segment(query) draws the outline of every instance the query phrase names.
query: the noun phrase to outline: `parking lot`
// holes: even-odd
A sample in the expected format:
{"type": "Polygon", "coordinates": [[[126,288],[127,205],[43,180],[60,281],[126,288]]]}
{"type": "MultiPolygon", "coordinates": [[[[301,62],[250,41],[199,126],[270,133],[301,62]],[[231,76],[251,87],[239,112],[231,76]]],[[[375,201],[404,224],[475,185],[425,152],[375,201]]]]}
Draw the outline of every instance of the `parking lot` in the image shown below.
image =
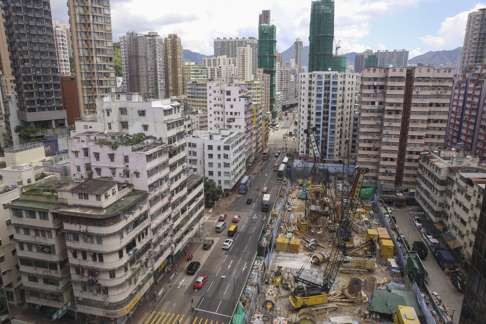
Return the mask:
{"type": "MultiPolygon", "coordinates": [[[[429,250],[429,255],[423,263],[429,275],[429,288],[438,294],[453,315],[454,323],[459,323],[460,311],[462,306],[463,294],[461,293],[455,288],[447,274],[443,271],[430,251],[429,250]]],[[[402,234],[406,237],[410,245],[415,241],[423,240],[422,236],[415,225],[414,220],[411,213],[413,209],[418,207],[405,207],[403,208],[393,208],[393,215],[395,216],[399,231],[402,234]]]]}

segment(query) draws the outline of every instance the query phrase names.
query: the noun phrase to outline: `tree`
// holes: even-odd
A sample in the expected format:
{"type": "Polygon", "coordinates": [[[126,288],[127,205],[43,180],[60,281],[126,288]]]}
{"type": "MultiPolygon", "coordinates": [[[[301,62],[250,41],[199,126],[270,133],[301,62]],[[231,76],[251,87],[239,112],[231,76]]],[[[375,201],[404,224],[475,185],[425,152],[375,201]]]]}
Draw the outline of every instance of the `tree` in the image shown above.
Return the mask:
{"type": "Polygon", "coordinates": [[[223,192],[221,188],[222,187],[217,186],[215,182],[214,181],[210,179],[204,178],[205,203],[205,207],[209,208],[213,207],[215,202],[222,196],[223,192]]]}

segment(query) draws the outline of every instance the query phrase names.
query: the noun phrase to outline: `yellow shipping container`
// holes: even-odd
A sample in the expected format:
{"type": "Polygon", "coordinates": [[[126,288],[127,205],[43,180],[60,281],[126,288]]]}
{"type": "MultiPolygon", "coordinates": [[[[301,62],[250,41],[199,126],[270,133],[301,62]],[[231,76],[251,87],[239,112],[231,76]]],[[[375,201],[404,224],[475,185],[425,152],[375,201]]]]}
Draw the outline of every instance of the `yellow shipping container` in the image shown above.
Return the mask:
{"type": "Polygon", "coordinates": [[[378,233],[377,229],[373,229],[375,228],[371,229],[368,229],[367,234],[367,239],[370,240],[377,240],[378,238],[378,233]]]}
{"type": "Polygon", "coordinates": [[[393,258],[395,254],[393,241],[385,239],[381,239],[383,240],[380,240],[380,246],[381,256],[386,259],[393,258]]]}
{"type": "Polygon", "coordinates": [[[380,227],[381,228],[377,228],[378,236],[380,240],[390,240],[390,236],[386,228],[380,227]]]}
{"type": "Polygon", "coordinates": [[[295,238],[291,240],[290,241],[288,245],[288,252],[297,253],[301,252],[300,251],[301,243],[300,239],[297,239],[295,238]]]}

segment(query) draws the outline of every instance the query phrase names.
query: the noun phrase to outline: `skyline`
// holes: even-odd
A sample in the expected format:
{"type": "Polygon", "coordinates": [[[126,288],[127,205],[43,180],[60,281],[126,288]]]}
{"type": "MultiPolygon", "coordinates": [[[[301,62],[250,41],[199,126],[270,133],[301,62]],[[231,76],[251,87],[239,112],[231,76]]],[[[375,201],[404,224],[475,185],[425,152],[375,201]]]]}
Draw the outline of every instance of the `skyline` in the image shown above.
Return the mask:
{"type": "MultiPolygon", "coordinates": [[[[129,31],[139,32],[156,31],[162,36],[172,33],[178,34],[182,40],[183,47],[207,55],[213,55],[213,39],[217,37],[257,37],[258,13],[264,9],[270,9],[272,13],[272,22],[277,25],[277,48],[280,53],[290,47],[296,38],[303,39],[304,45],[308,45],[309,19],[311,0],[298,3],[291,0],[251,0],[243,2],[216,0],[210,2],[206,1],[183,0],[178,2],[164,3],[153,0],[111,0],[111,6],[114,41],[118,41],[120,36],[129,31]],[[233,11],[239,15],[227,15],[229,2],[233,11]]],[[[367,49],[381,50],[388,49],[406,49],[410,51],[410,58],[432,50],[449,50],[462,46],[467,15],[470,11],[486,6],[485,2],[474,0],[341,0],[336,3],[336,33],[335,42],[341,40],[341,52],[361,52],[367,49]],[[410,25],[410,21],[417,22],[410,25]]],[[[68,22],[66,0],[51,0],[54,21],[68,22]]]]}

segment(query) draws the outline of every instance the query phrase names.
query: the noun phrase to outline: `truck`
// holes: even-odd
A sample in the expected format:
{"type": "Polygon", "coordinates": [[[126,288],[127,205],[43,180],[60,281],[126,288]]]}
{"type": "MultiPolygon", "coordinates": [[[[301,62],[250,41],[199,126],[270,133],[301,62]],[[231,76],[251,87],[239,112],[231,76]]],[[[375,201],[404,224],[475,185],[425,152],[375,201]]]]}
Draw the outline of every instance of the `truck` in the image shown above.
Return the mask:
{"type": "Polygon", "coordinates": [[[413,307],[400,305],[397,308],[397,309],[393,315],[393,324],[420,324],[420,322],[417,315],[415,310],[413,307]]]}
{"type": "Polygon", "coordinates": [[[271,195],[269,194],[263,194],[262,200],[261,211],[264,212],[268,212],[271,206],[271,195]]]}

